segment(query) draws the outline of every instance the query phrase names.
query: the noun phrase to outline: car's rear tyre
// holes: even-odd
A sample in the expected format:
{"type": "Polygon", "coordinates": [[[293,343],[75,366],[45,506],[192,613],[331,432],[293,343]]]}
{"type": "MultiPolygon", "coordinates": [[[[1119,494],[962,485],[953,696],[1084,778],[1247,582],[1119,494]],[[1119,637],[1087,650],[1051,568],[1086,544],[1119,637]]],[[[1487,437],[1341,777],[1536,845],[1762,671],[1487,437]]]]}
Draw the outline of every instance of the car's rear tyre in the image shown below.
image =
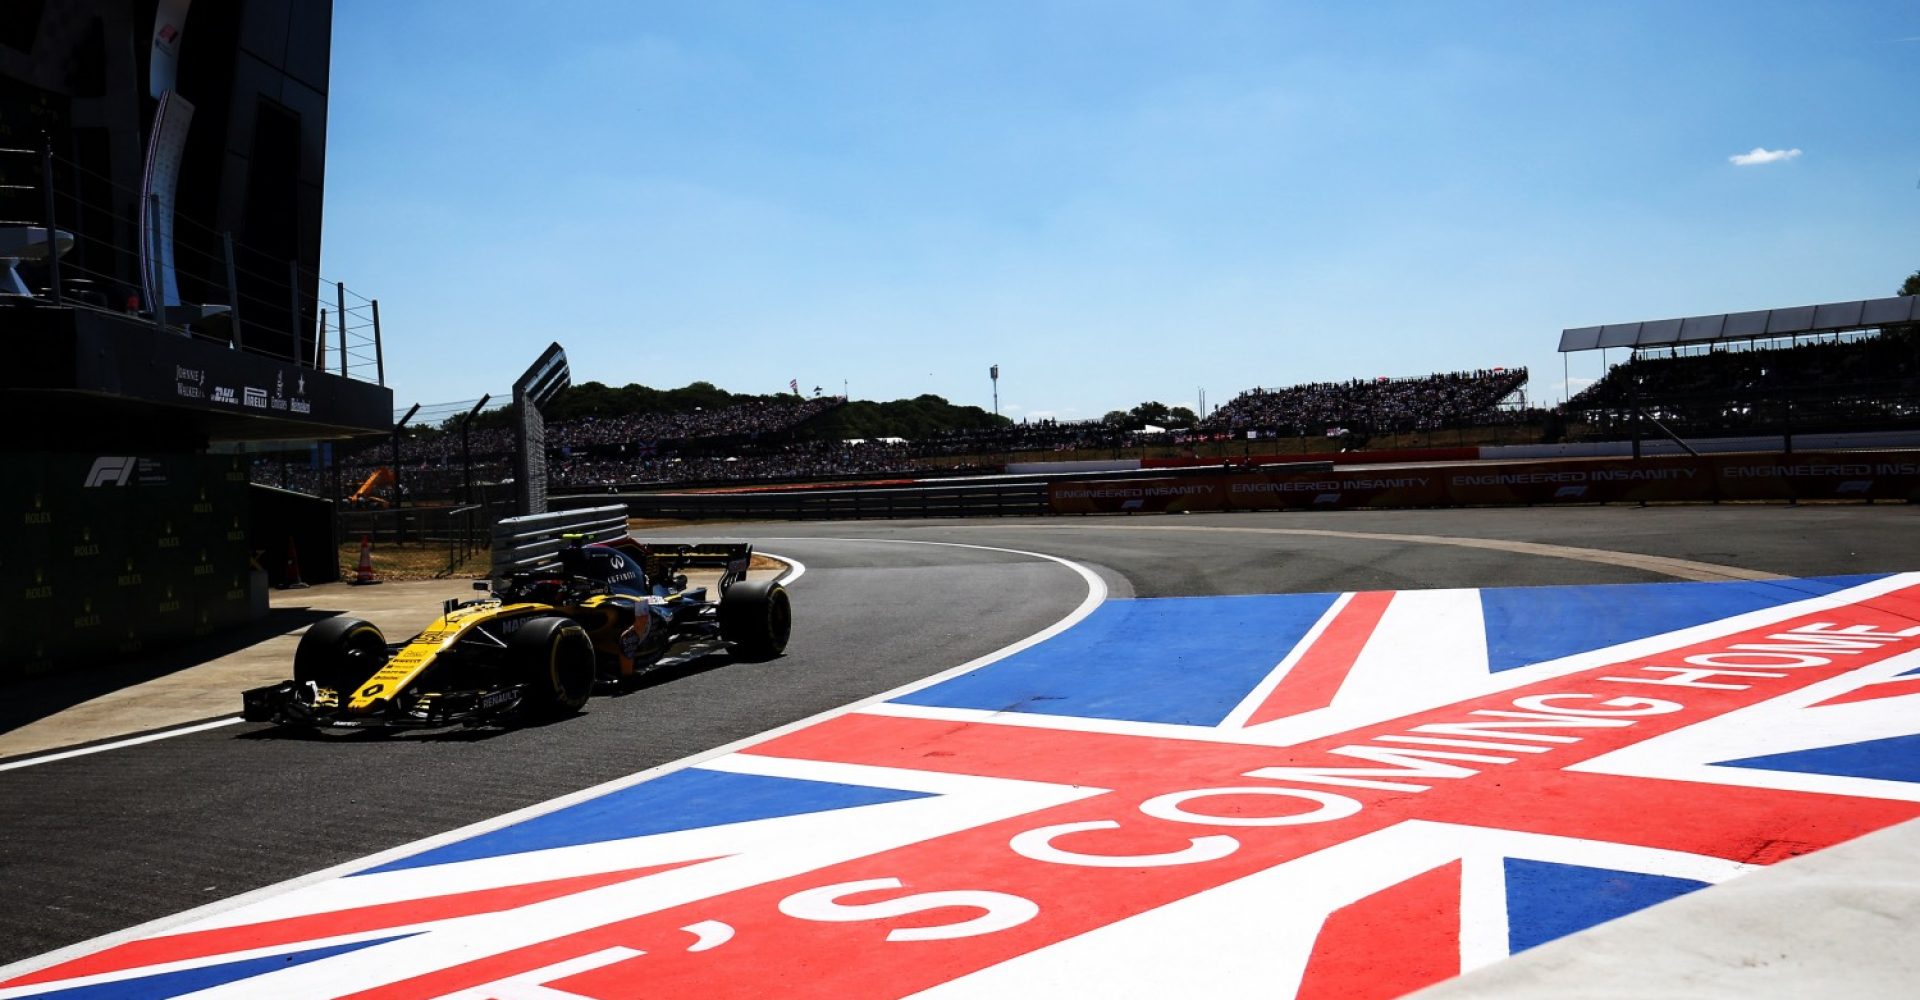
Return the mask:
{"type": "Polygon", "coordinates": [[[792,617],[790,600],[784,588],[776,580],[750,580],[736,582],[724,592],[718,608],[722,637],[738,653],[748,658],[769,659],[779,656],[786,647],[790,636],[792,617]]]}
{"type": "Polygon", "coordinates": [[[349,617],[335,617],[313,624],[298,643],[294,659],[294,679],[299,682],[314,682],[318,687],[332,689],[343,702],[379,670],[386,660],[387,650],[384,637],[378,628],[365,620],[349,617]]]}
{"type": "Polygon", "coordinates": [[[577,623],[565,618],[550,617],[533,620],[515,632],[509,640],[509,653],[515,679],[528,686],[522,708],[532,717],[570,714],[582,708],[590,697],[596,674],[596,653],[588,633],[577,623]]]}

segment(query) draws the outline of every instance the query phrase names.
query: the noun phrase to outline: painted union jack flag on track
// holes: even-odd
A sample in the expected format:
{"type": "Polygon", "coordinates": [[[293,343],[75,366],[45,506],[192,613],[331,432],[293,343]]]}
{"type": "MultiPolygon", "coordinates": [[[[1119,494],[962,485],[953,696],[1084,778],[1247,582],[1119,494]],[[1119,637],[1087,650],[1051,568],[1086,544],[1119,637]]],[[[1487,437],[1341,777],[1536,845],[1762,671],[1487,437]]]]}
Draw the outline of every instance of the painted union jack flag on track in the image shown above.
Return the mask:
{"type": "Polygon", "coordinates": [[[628,779],[129,936],[92,943],[0,972],[0,996],[611,998],[653,996],[1394,996],[1728,878],[1920,815],[1920,574],[1765,582],[1115,600],[1044,642],[686,768],[628,779]]]}

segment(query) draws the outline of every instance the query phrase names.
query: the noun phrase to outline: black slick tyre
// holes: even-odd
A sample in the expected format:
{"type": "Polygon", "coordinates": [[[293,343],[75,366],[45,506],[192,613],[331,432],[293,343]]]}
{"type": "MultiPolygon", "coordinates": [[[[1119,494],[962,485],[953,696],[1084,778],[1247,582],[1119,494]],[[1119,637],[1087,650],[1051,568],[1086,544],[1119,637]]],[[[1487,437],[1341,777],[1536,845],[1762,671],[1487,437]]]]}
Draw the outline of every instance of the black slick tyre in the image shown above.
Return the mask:
{"type": "Polygon", "coordinates": [[[384,664],[387,654],[386,642],[379,628],[364,620],[345,616],[327,619],[310,626],[297,645],[294,661],[294,679],[298,682],[313,682],[319,687],[335,690],[342,704],[384,664]]]}
{"type": "Polygon", "coordinates": [[[737,581],[724,592],[719,608],[719,615],[722,637],[739,655],[751,659],[769,659],[779,656],[786,647],[790,636],[792,617],[790,600],[784,588],[775,580],[737,581]]]}
{"type": "Polygon", "coordinates": [[[508,652],[515,680],[528,685],[523,707],[527,714],[534,717],[566,715],[580,710],[590,697],[596,674],[596,657],[592,642],[584,628],[567,618],[549,617],[536,619],[524,625],[510,636],[508,652]]]}

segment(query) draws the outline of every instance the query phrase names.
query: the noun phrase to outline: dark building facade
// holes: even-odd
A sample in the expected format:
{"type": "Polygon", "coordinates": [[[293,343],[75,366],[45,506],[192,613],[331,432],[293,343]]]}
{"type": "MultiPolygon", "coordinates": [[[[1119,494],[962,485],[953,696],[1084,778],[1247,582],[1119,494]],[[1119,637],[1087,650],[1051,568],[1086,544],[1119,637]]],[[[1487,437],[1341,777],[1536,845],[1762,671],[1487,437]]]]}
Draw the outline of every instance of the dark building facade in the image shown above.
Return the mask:
{"type": "Polygon", "coordinates": [[[261,562],[285,567],[299,538],[315,581],[333,578],[332,522],[326,501],[257,499],[239,443],[321,441],[388,431],[393,400],[379,365],[377,331],[370,344],[376,363],[349,377],[345,358],[331,371],[320,309],[338,293],[319,285],[331,14],[330,0],[7,0],[0,12],[0,330],[11,350],[0,377],[0,597],[0,680],[119,657],[241,623],[261,608],[261,562]]]}
{"type": "MultiPolygon", "coordinates": [[[[142,228],[152,222],[148,194],[161,193],[173,244],[162,281],[174,287],[167,303],[228,303],[222,233],[234,239],[242,337],[249,349],[300,361],[314,358],[332,11],[328,0],[10,0],[0,21],[0,146],[36,151],[48,135],[54,144],[57,224],[76,239],[61,263],[90,299],[117,308],[149,294],[151,268],[142,266],[142,228]],[[289,262],[298,264],[300,278],[291,290],[289,262]]],[[[0,156],[0,180],[16,202],[38,188],[38,165],[30,159],[0,156]]],[[[0,204],[0,219],[38,220],[38,205],[0,204]]],[[[202,336],[222,336],[222,323],[195,324],[202,336]]]]}

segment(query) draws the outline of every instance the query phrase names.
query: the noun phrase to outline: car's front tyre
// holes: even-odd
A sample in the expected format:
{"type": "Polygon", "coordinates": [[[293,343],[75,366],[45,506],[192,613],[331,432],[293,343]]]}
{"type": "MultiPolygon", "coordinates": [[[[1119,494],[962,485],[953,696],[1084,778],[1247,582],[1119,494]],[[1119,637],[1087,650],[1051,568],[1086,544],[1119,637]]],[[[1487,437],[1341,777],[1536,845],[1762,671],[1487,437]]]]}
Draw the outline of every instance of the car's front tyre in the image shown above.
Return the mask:
{"type": "Polygon", "coordinates": [[[532,716],[552,716],[569,714],[582,708],[590,696],[596,673],[596,655],[590,636],[579,624],[565,618],[549,617],[536,619],[522,626],[510,637],[508,653],[514,678],[527,686],[523,707],[532,716]]]}
{"type": "Polygon", "coordinates": [[[344,616],[327,619],[310,626],[297,645],[294,660],[294,680],[303,683],[312,681],[316,686],[334,690],[342,703],[378,671],[386,659],[387,649],[384,637],[378,628],[365,620],[344,616]]]}

